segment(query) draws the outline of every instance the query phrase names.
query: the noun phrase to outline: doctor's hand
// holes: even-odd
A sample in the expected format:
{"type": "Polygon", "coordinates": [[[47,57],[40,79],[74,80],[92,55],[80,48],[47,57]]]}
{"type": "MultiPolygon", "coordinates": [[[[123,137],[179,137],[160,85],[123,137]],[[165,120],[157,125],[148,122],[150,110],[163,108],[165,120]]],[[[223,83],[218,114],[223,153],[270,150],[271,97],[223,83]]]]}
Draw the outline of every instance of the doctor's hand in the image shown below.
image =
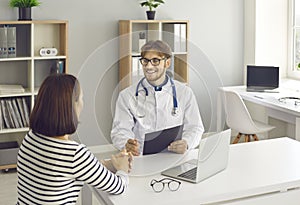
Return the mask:
{"type": "Polygon", "coordinates": [[[179,153],[177,154],[182,154],[186,152],[188,147],[186,140],[182,139],[183,140],[178,140],[173,142],[168,146],[168,150],[172,152],[179,153]]]}
{"type": "Polygon", "coordinates": [[[138,156],[140,154],[139,151],[139,145],[136,139],[128,139],[127,143],[125,144],[125,148],[127,152],[129,152],[133,154],[133,156],[138,156]]]}

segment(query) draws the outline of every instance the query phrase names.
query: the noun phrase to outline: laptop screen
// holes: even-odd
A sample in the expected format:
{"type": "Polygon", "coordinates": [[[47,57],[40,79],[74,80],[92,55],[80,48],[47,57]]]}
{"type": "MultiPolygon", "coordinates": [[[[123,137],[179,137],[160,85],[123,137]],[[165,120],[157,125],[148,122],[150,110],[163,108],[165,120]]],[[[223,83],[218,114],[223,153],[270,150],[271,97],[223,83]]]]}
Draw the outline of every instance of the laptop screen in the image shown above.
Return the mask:
{"type": "Polygon", "coordinates": [[[255,89],[255,87],[263,87],[266,89],[273,89],[278,88],[279,84],[279,67],[269,66],[259,66],[247,65],[247,88],[250,87],[255,89]]]}

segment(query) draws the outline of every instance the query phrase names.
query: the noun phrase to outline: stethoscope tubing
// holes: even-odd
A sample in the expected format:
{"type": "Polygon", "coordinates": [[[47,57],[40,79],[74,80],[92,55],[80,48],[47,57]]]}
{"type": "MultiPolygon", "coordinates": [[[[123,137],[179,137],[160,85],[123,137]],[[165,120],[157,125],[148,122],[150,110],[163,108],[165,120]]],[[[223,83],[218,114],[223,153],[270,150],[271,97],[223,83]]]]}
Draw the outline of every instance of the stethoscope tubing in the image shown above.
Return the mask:
{"type": "MultiPolygon", "coordinates": [[[[172,115],[176,115],[178,112],[178,105],[176,89],[175,84],[172,78],[167,75],[166,75],[170,80],[171,85],[172,89],[173,101],[173,106],[172,115]]],[[[142,87],[145,92],[146,98],[148,95],[148,89],[144,86],[143,82],[145,79],[145,77],[143,77],[138,83],[136,88],[135,97],[136,95],[136,100],[138,100],[139,90],[140,86],[142,86],[142,87]]]]}

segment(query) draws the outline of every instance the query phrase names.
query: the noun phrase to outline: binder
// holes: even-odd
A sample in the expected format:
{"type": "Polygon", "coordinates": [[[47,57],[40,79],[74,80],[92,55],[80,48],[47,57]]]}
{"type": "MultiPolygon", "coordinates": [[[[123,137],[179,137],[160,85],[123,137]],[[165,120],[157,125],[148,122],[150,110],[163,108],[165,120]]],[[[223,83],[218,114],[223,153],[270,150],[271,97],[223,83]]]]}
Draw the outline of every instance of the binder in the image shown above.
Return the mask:
{"type": "Polygon", "coordinates": [[[0,102],[0,129],[1,131],[4,127],[3,122],[2,111],[2,107],[0,102]]]}
{"type": "Polygon", "coordinates": [[[164,28],[163,39],[164,41],[169,44],[169,45],[172,49],[173,52],[180,52],[180,34],[181,24],[164,24],[163,30],[164,28]]]}
{"type": "Polygon", "coordinates": [[[7,58],[7,27],[0,27],[0,58],[7,58]]]}
{"type": "Polygon", "coordinates": [[[16,57],[16,27],[7,27],[7,57],[11,58],[16,57]]]}
{"type": "Polygon", "coordinates": [[[164,28],[163,26],[164,31],[163,36],[163,40],[167,42],[174,52],[186,52],[187,50],[187,45],[186,47],[187,41],[186,42],[187,37],[186,33],[187,29],[187,25],[185,24],[175,23],[177,24],[164,24],[164,28]]]}
{"type": "Polygon", "coordinates": [[[186,38],[187,40],[187,34],[186,36],[187,28],[186,30],[187,25],[185,24],[180,24],[180,51],[182,52],[186,52],[187,50],[187,43],[186,38]]]}

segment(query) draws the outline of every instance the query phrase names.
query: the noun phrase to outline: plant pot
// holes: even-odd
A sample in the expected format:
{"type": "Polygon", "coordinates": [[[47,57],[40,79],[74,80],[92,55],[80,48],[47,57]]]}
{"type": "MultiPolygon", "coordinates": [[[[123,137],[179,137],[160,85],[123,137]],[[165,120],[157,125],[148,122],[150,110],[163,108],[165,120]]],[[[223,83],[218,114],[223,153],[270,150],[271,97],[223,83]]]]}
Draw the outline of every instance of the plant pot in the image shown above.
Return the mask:
{"type": "Polygon", "coordinates": [[[155,18],[155,11],[146,11],[147,15],[147,19],[150,20],[154,20],[155,18]]]}
{"type": "Polygon", "coordinates": [[[19,7],[19,19],[18,19],[19,21],[32,20],[31,17],[31,7],[19,7]]]}

